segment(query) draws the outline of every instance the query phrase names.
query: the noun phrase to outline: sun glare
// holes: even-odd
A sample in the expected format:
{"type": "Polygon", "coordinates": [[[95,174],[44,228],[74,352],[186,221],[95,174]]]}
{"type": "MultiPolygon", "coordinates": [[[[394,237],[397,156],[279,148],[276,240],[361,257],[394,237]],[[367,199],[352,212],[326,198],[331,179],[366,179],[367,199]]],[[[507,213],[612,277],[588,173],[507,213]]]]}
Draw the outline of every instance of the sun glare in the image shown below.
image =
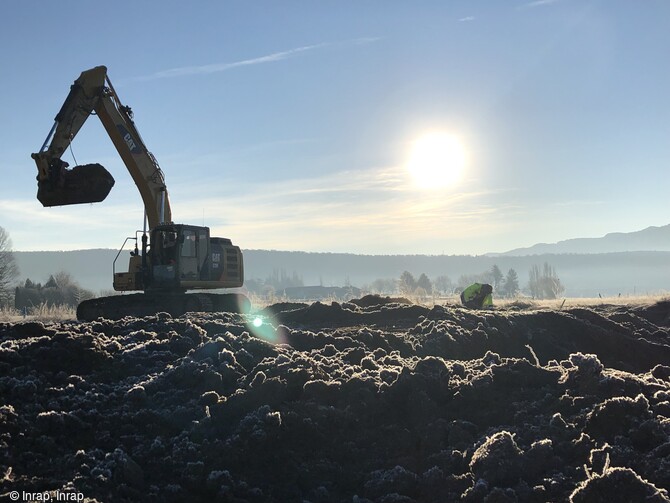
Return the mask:
{"type": "Polygon", "coordinates": [[[415,183],[420,188],[435,189],[447,187],[456,183],[461,177],[465,164],[465,150],[459,138],[447,133],[436,132],[423,135],[412,144],[408,162],[407,168],[415,183]]]}

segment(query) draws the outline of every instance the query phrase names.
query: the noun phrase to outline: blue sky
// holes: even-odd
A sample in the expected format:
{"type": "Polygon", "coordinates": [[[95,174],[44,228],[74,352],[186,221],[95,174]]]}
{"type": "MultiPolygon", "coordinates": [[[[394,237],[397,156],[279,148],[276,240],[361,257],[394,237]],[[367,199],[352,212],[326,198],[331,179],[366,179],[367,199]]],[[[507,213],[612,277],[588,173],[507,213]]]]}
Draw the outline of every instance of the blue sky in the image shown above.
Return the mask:
{"type": "Polygon", "coordinates": [[[39,149],[71,85],[81,71],[104,63],[122,101],[133,108],[138,129],[165,172],[175,222],[207,225],[243,248],[390,254],[478,254],[577,237],[591,237],[667,224],[670,154],[670,65],[670,0],[416,1],[146,2],[104,2],[6,0],[0,18],[0,103],[4,118],[1,127],[0,225],[10,232],[15,250],[56,250],[117,247],[142,224],[143,207],[138,192],[98,120],[92,116],[72,145],[78,163],[101,162],[115,177],[116,185],[104,203],[44,209],[36,199],[36,168],[29,155],[39,149]],[[445,131],[459,138],[468,156],[458,183],[429,190],[415,185],[406,167],[413,141],[432,131],[445,131]]]}

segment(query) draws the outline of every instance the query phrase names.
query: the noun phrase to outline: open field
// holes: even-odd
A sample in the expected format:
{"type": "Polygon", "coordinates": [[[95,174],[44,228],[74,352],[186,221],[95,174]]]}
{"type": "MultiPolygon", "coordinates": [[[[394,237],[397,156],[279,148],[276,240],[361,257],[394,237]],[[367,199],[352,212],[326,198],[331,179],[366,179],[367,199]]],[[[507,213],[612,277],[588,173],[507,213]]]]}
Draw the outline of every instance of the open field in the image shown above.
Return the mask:
{"type": "Polygon", "coordinates": [[[76,309],[66,306],[50,306],[43,304],[35,307],[28,310],[24,313],[12,308],[4,308],[0,309],[0,322],[10,322],[33,321],[52,322],[57,321],[76,320],[76,309]]]}
{"type": "MultiPolygon", "coordinates": [[[[495,308],[504,310],[511,309],[567,309],[573,307],[584,307],[609,305],[616,306],[640,306],[654,303],[670,298],[667,294],[627,296],[590,298],[565,298],[549,300],[538,300],[526,298],[504,299],[495,298],[495,308]]],[[[25,314],[16,309],[10,308],[0,308],[0,322],[40,321],[45,322],[76,320],[76,309],[68,306],[50,306],[43,304],[30,309],[25,314]]],[[[412,303],[429,307],[439,305],[456,307],[460,306],[460,299],[456,295],[447,297],[409,298],[412,303]]],[[[287,299],[276,298],[271,302],[258,296],[251,296],[251,300],[255,310],[262,309],[273,303],[287,302],[287,299]]],[[[327,303],[336,302],[339,299],[329,299],[327,303]]],[[[301,301],[310,304],[314,302],[310,300],[301,301]]]]}
{"type": "Polygon", "coordinates": [[[162,312],[155,316],[90,322],[24,320],[0,324],[0,500],[14,492],[75,492],[87,501],[355,502],[360,503],[563,501],[670,501],[670,301],[653,299],[600,299],[553,304],[516,301],[489,311],[469,311],[453,305],[421,305],[368,296],[346,303],[277,303],[250,315],[192,313],[175,319],[162,312]]]}

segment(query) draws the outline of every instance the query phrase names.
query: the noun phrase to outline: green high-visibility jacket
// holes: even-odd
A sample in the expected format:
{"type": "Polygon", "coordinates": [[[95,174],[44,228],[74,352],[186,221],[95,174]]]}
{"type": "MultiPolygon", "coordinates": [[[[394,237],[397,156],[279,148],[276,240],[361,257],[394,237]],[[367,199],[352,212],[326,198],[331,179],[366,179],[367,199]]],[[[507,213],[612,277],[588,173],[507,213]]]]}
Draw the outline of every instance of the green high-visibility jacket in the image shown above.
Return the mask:
{"type": "Polygon", "coordinates": [[[474,283],[466,288],[461,294],[461,301],[466,307],[475,308],[485,308],[493,306],[492,297],[492,289],[491,285],[487,284],[474,283]]]}

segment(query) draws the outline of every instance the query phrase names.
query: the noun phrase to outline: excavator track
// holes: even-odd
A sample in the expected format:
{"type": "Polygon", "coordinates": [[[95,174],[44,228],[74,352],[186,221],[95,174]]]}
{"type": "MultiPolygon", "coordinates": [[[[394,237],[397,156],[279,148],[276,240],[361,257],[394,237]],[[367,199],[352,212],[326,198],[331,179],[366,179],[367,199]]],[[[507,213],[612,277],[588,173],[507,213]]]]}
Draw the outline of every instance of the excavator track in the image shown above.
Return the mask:
{"type": "Polygon", "coordinates": [[[244,294],[180,293],[141,293],[135,294],[103,297],[87,300],[80,303],[77,308],[77,319],[81,321],[91,321],[102,318],[117,320],[126,316],[141,317],[150,316],[160,312],[166,312],[173,316],[180,316],[188,312],[219,312],[248,313],[251,307],[249,299],[244,294]]]}

